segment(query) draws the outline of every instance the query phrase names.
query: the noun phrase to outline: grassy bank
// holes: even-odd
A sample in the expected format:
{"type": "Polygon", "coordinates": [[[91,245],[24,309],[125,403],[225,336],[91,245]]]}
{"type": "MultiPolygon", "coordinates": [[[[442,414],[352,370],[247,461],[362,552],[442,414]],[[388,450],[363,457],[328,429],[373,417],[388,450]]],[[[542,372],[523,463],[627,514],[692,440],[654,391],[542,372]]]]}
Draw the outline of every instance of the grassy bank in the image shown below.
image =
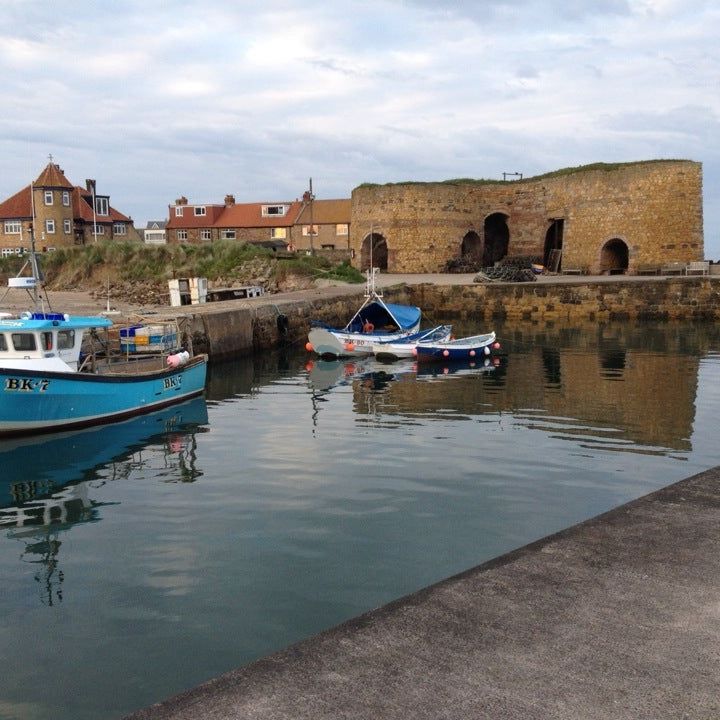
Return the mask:
{"type": "MultiPolygon", "coordinates": [[[[268,293],[291,287],[311,286],[318,277],[353,282],[363,282],[363,275],[346,263],[333,263],[325,257],[290,253],[276,254],[271,250],[247,243],[221,241],[210,244],[149,246],[137,243],[104,242],[82,247],[62,248],[41,256],[40,262],[46,285],[50,290],[90,290],[111,285],[115,287],[154,284],[167,288],[167,280],[179,277],[206,277],[211,284],[218,285],[256,284],[264,287],[268,293]]],[[[25,262],[24,258],[13,257],[0,259],[0,273],[5,278],[18,274],[25,262]]]]}

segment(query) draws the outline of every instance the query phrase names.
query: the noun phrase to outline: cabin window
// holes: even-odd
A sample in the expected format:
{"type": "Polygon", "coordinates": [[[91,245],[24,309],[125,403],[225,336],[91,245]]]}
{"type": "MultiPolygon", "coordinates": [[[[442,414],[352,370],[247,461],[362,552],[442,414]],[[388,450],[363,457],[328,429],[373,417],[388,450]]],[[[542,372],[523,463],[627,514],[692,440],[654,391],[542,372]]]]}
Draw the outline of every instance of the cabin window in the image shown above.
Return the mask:
{"type": "Polygon", "coordinates": [[[0,334],[0,351],[6,352],[8,349],[7,341],[5,336],[4,334],[0,334]]]}
{"type": "Polygon", "coordinates": [[[50,351],[53,349],[52,332],[43,332],[41,335],[42,345],[42,349],[45,351],[50,351]]]}
{"type": "Polygon", "coordinates": [[[24,352],[36,350],[36,343],[34,334],[28,333],[12,333],[12,342],[15,350],[24,352]]]}
{"type": "Polygon", "coordinates": [[[58,350],[62,350],[69,349],[73,348],[75,343],[75,330],[59,330],[57,337],[57,344],[58,350]]]}

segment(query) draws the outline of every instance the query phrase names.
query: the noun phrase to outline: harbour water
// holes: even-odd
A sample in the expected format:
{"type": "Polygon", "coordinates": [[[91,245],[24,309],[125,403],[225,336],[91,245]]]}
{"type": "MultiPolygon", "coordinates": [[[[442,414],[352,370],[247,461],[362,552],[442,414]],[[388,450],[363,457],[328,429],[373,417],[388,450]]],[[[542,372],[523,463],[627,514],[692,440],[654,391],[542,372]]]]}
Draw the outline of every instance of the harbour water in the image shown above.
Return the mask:
{"type": "Polygon", "coordinates": [[[322,362],[298,348],[211,367],[206,397],[148,416],[99,429],[0,444],[3,472],[0,482],[0,653],[4,662],[0,688],[0,718],[29,720],[117,718],[424,586],[702,470],[720,464],[716,428],[720,411],[720,332],[712,325],[605,324],[571,328],[496,327],[507,354],[500,364],[420,368],[410,361],[384,365],[375,361],[322,362]]]}

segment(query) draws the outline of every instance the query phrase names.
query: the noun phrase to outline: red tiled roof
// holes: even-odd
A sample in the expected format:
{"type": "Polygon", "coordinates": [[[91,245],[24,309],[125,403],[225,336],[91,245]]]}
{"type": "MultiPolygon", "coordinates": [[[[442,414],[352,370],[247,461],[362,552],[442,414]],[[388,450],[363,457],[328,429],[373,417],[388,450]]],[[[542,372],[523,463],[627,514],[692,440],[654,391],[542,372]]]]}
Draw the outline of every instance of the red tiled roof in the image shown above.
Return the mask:
{"type": "Polygon", "coordinates": [[[0,204],[0,219],[32,219],[32,213],[31,186],[29,185],[0,204]]]}
{"type": "Polygon", "coordinates": [[[109,209],[109,215],[96,215],[93,218],[93,198],[92,193],[81,187],[77,186],[73,188],[72,198],[73,212],[75,220],[80,219],[89,223],[99,223],[122,222],[130,222],[130,218],[124,215],[110,206],[109,209]]]}
{"type": "MultiPolygon", "coordinates": [[[[351,219],[351,199],[329,199],[327,200],[314,200],[312,210],[312,221],[314,225],[323,224],[349,224],[351,219]]],[[[297,224],[310,225],[310,207],[307,203],[302,209],[300,214],[297,220],[297,224]]]]}
{"type": "Polygon", "coordinates": [[[256,228],[289,227],[294,225],[302,204],[298,201],[291,202],[249,203],[237,204],[226,208],[216,224],[217,227],[228,228],[256,228]],[[262,212],[263,207],[280,205],[289,206],[284,216],[273,215],[265,217],[262,212]]]}
{"type": "Polygon", "coordinates": [[[217,220],[225,210],[225,205],[173,205],[169,206],[169,218],[166,229],[183,229],[206,228],[214,227],[217,220]],[[195,215],[194,207],[201,207],[205,208],[205,215],[195,215]],[[175,210],[176,207],[183,207],[183,216],[177,216],[175,210]]]}
{"type": "Polygon", "coordinates": [[[299,201],[283,202],[243,203],[228,206],[222,205],[204,205],[206,212],[206,216],[194,216],[194,205],[184,205],[183,216],[179,217],[175,215],[175,208],[181,206],[173,205],[169,206],[169,220],[166,229],[219,228],[258,228],[289,227],[294,224],[302,205],[299,201]],[[262,212],[263,207],[283,205],[289,207],[284,215],[264,216],[262,212]]]}
{"type": "Polygon", "coordinates": [[[73,188],[72,184],[68,181],[60,167],[57,164],[49,163],[40,174],[34,183],[34,186],[39,187],[52,187],[73,188]]]}

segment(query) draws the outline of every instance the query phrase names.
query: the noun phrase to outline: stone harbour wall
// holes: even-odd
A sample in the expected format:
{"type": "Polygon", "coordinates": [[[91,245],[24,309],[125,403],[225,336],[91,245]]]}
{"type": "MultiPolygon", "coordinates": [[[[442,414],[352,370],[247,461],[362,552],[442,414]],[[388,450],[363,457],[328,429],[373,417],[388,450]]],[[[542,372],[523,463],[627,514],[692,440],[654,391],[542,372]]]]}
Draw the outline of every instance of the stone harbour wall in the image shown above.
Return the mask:
{"type": "MultiPolygon", "coordinates": [[[[495,320],[555,324],[568,324],[609,320],[672,320],[716,322],[720,320],[720,276],[646,279],[641,282],[611,281],[580,283],[559,281],[553,284],[520,283],[496,283],[452,286],[429,284],[395,286],[384,291],[385,301],[416,305],[422,308],[425,319],[422,326],[430,326],[434,318],[483,321],[489,323],[495,320]]],[[[343,325],[357,309],[363,298],[363,288],[333,296],[303,300],[278,298],[274,303],[262,298],[252,302],[234,301],[203,306],[188,306],[184,313],[187,330],[196,351],[209,353],[213,360],[236,357],[285,345],[304,344],[312,321],[316,320],[333,325],[343,325]]]]}

